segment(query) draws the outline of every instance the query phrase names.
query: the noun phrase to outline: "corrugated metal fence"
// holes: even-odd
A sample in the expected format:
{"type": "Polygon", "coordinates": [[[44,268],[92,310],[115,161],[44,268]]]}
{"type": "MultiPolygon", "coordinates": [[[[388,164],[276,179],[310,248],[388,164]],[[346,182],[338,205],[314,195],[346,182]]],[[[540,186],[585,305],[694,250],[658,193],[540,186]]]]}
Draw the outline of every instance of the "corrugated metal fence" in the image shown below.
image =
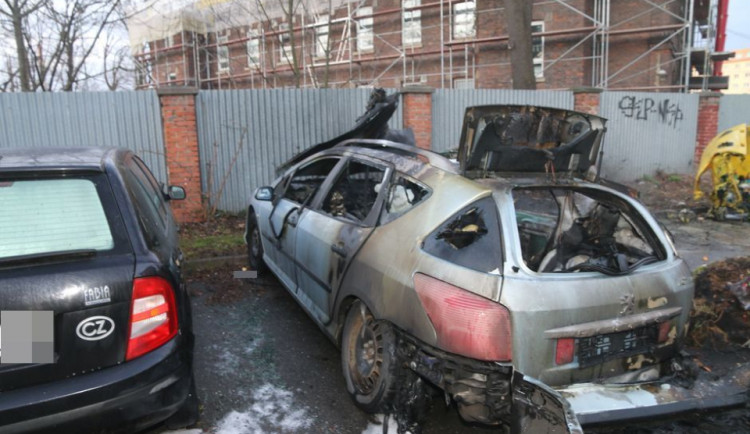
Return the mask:
{"type": "MultiPolygon", "coordinates": [[[[202,91],[198,94],[196,105],[203,190],[212,204],[217,204],[217,210],[240,211],[246,207],[250,196],[257,187],[270,183],[275,177],[275,168],[302,150],[335,137],[351,129],[359,116],[364,113],[371,91],[367,89],[324,89],[318,90],[271,89],[267,90],[246,90],[202,91]]],[[[392,128],[402,128],[402,110],[400,106],[390,124],[392,128]]]]}
{"type": "Polygon", "coordinates": [[[432,107],[433,111],[432,120],[432,149],[438,152],[444,152],[457,148],[459,143],[462,125],[466,107],[479,105],[500,104],[525,104],[567,109],[574,109],[574,97],[571,91],[540,91],[493,89],[439,89],[434,92],[432,107]]]}
{"type": "Polygon", "coordinates": [[[605,177],[620,181],[634,180],[645,175],[650,175],[659,170],[669,173],[681,173],[686,174],[692,172],[697,128],[697,119],[699,96],[694,94],[627,92],[605,92],[601,94],[600,105],[601,116],[609,119],[605,139],[602,172],[605,177]]]}
{"type": "Polygon", "coordinates": [[[733,126],[743,123],[750,124],[750,95],[746,94],[744,95],[723,95],[720,100],[718,130],[723,131],[733,126]]]}
{"type": "Polygon", "coordinates": [[[157,94],[153,91],[133,92],[29,93],[0,93],[0,148],[20,147],[24,148],[43,147],[122,147],[132,149],[140,155],[151,169],[159,181],[166,182],[166,169],[160,108],[157,94]]]}

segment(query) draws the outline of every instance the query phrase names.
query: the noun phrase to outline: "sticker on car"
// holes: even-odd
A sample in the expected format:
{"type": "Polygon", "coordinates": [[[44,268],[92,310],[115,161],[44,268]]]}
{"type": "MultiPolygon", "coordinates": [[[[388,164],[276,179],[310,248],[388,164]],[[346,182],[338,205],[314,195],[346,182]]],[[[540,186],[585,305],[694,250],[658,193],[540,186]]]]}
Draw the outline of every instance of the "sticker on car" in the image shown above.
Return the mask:
{"type": "Polygon", "coordinates": [[[94,341],[103,339],[110,335],[115,330],[115,323],[111,318],[104,316],[93,316],[83,320],[76,326],[76,333],[81,340],[94,341]]]}

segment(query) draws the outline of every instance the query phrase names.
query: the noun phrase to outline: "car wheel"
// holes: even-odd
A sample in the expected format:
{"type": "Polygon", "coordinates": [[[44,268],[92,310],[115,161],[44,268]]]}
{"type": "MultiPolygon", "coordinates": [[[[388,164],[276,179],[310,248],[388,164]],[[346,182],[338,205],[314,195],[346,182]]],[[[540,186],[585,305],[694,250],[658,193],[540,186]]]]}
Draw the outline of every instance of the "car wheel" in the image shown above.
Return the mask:
{"type": "Polygon", "coordinates": [[[263,258],[263,249],[260,236],[260,232],[255,215],[249,212],[247,222],[247,238],[248,262],[251,269],[256,271],[259,276],[265,271],[265,264],[263,258]]]}
{"type": "Polygon", "coordinates": [[[348,391],[357,406],[369,413],[386,412],[388,404],[392,404],[396,393],[397,383],[396,372],[397,368],[395,334],[392,327],[388,322],[376,320],[362,303],[356,302],[349,310],[344,327],[342,339],[342,367],[348,391]]]}

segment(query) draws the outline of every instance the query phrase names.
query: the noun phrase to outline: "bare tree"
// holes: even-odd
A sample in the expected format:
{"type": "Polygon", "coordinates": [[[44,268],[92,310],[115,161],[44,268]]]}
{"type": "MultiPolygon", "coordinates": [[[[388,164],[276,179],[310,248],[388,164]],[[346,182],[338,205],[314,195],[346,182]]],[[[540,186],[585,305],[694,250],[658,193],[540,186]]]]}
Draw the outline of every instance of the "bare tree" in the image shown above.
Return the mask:
{"type": "Polygon", "coordinates": [[[505,18],[509,36],[509,46],[513,87],[515,89],[536,89],[536,80],[533,68],[532,39],[531,33],[532,1],[504,0],[505,8],[505,18]]]}
{"type": "Polygon", "coordinates": [[[3,0],[0,4],[0,15],[10,23],[16,48],[18,75],[20,82],[21,91],[31,91],[31,75],[28,52],[24,32],[25,24],[29,17],[43,7],[47,2],[47,0],[3,0]]]}

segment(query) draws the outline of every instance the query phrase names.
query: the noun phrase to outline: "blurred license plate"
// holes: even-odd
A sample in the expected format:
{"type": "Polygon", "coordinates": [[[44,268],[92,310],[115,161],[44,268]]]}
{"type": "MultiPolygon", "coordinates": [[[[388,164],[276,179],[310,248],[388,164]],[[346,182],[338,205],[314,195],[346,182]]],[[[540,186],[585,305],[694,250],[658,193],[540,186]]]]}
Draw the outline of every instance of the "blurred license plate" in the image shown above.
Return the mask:
{"type": "Polygon", "coordinates": [[[656,342],[658,334],[658,330],[655,325],[632,330],[578,339],[578,362],[581,367],[589,366],[609,360],[646,352],[650,350],[656,342]]]}

